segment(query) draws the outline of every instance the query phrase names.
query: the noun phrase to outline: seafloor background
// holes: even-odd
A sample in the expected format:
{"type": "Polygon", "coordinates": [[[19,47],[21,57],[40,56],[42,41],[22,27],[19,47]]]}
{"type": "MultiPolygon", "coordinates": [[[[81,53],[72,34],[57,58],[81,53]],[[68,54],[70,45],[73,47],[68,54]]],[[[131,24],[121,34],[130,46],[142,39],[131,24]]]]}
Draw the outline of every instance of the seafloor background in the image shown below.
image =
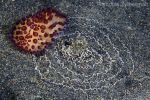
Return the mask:
{"type": "Polygon", "coordinates": [[[150,4],[150,0],[0,0],[0,100],[150,100],[150,4]],[[19,19],[30,14],[32,14],[46,7],[53,7],[67,14],[68,18],[68,23],[65,31],[58,36],[52,46],[46,49],[46,54],[40,57],[37,57],[33,55],[25,54],[21,53],[13,46],[8,37],[11,33],[11,29],[19,19]]]}

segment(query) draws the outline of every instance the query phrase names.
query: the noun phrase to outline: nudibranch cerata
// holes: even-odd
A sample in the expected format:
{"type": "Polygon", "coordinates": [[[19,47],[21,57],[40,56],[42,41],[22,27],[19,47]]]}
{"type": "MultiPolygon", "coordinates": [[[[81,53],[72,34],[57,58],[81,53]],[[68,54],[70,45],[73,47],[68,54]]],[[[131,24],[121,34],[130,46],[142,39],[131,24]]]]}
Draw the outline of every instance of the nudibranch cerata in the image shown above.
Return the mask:
{"type": "Polygon", "coordinates": [[[12,38],[13,41],[16,46],[20,49],[26,52],[33,53],[37,53],[42,51],[46,48],[48,44],[51,44],[53,37],[61,31],[63,30],[66,22],[66,15],[56,10],[49,8],[45,9],[44,9],[40,11],[39,11],[33,15],[27,17],[18,22],[13,31],[12,38]]]}

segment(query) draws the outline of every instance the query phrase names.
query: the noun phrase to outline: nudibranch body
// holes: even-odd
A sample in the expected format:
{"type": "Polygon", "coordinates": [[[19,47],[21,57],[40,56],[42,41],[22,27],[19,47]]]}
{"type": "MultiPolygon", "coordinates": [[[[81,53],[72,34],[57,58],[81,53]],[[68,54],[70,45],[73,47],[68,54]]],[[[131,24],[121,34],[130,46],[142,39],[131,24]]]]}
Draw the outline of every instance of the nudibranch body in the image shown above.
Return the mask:
{"type": "Polygon", "coordinates": [[[22,50],[26,52],[35,53],[43,51],[47,45],[51,43],[52,41],[53,36],[55,35],[64,29],[64,26],[66,22],[66,16],[63,14],[53,9],[49,8],[38,12],[35,14],[31,16],[29,16],[22,20],[16,25],[14,31],[13,29],[12,39],[17,47],[22,50]]]}

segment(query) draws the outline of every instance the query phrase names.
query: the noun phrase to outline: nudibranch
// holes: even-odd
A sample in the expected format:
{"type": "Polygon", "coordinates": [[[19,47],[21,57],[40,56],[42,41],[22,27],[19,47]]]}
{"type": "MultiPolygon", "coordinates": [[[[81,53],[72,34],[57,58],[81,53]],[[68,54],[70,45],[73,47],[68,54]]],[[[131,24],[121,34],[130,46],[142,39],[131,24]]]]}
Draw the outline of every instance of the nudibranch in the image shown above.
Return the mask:
{"type": "Polygon", "coordinates": [[[47,44],[51,44],[52,42],[53,37],[64,29],[66,21],[66,15],[54,9],[48,8],[46,9],[44,9],[30,16],[28,16],[20,21],[18,22],[13,31],[12,35],[12,39],[15,45],[20,49],[26,52],[33,53],[37,53],[42,51],[49,45],[47,44]]]}

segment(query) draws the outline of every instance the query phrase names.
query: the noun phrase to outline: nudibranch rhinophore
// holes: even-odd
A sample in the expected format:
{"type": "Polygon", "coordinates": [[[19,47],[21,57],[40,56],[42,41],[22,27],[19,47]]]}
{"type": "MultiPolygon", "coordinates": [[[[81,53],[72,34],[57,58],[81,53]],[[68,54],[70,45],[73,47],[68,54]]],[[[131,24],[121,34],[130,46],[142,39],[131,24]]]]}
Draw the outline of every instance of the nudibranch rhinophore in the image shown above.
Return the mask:
{"type": "Polygon", "coordinates": [[[64,29],[64,26],[66,22],[66,16],[62,13],[56,10],[49,8],[45,9],[44,9],[40,11],[39,11],[33,15],[27,17],[21,20],[15,27],[13,31],[12,38],[13,41],[16,46],[20,49],[26,52],[33,53],[37,53],[42,51],[46,48],[48,44],[51,44],[53,37],[58,33],[64,29]]]}

